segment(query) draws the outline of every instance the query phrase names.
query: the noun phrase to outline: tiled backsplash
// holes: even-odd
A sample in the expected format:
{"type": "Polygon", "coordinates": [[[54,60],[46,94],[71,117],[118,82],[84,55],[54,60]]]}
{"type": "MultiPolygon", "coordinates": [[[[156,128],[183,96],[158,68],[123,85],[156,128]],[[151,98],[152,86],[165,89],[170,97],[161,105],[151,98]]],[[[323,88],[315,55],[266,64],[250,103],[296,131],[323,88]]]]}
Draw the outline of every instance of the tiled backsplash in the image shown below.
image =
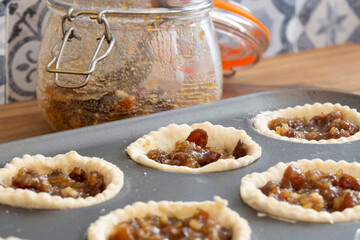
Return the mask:
{"type": "MultiPolygon", "coordinates": [[[[264,56],[271,56],[283,53],[298,51],[305,49],[323,47],[351,41],[360,43],[360,0],[237,0],[252,11],[270,31],[272,36],[270,47],[264,56]]],[[[0,104],[7,103],[35,98],[36,74],[36,63],[42,35],[49,13],[45,0],[0,0],[0,104]]]]}
{"type": "Polygon", "coordinates": [[[306,49],[323,47],[348,42],[360,42],[360,0],[237,0],[250,9],[269,30],[272,37],[270,47],[264,56],[270,56],[282,53],[300,51],[306,49]]]}
{"type": "Polygon", "coordinates": [[[46,7],[46,1],[42,0],[3,0],[0,4],[0,30],[1,34],[0,45],[0,104],[7,103],[35,98],[36,78],[36,68],[38,53],[40,47],[42,32],[46,24],[46,19],[49,11],[46,7]]]}

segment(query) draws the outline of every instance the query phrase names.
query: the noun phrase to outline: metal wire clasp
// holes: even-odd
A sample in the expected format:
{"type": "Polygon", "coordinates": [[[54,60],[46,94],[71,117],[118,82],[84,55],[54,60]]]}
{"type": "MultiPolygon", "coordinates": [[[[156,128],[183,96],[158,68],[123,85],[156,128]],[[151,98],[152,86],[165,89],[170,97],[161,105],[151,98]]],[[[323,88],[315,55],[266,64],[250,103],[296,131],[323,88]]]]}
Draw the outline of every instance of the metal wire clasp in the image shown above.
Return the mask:
{"type": "Polygon", "coordinates": [[[115,40],[110,30],[109,23],[106,17],[107,11],[96,12],[92,11],[80,11],[74,12],[73,9],[69,9],[68,13],[62,17],[62,29],[63,37],[55,43],[51,51],[52,60],[46,65],[46,71],[54,73],[55,77],[55,84],[60,87],[69,88],[80,88],[85,86],[88,84],[90,76],[94,71],[97,63],[102,60],[107,56],[108,56],[115,43],[115,40]],[[96,19],[99,24],[104,24],[105,31],[99,40],[98,44],[92,57],[87,70],[82,71],[67,69],[61,69],[59,68],[66,44],[75,38],[81,42],[81,37],[76,34],[73,27],[66,29],[65,25],[66,21],[73,22],[79,15],[89,15],[90,19],[96,19]],[[58,75],[60,74],[86,75],[85,79],[81,83],[77,84],[69,84],[60,82],[58,75]],[[105,40],[105,38],[109,45],[108,48],[104,54],[98,57],[99,52],[105,40]],[[60,50],[58,56],[55,54],[60,46],[60,50]]]}

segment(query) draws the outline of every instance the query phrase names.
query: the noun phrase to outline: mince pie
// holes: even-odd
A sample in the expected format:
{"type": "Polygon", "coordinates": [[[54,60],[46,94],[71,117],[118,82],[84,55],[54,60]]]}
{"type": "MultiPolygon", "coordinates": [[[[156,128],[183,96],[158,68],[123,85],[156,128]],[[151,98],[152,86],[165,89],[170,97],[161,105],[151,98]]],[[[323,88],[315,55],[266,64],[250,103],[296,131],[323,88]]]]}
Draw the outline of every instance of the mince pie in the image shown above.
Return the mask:
{"type": "Polygon", "coordinates": [[[240,192],[242,198],[248,205],[261,212],[273,216],[285,219],[312,222],[343,222],[359,220],[360,216],[354,213],[360,212],[360,164],[356,162],[350,163],[343,161],[336,162],[331,160],[323,161],[319,159],[309,160],[304,159],[296,162],[284,163],[279,163],[275,166],[262,173],[253,173],[244,177],[241,181],[240,192]]]}
{"type": "Polygon", "coordinates": [[[146,203],[141,202],[137,202],[122,209],[116,210],[100,218],[89,226],[87,233],[88,240],[146,239],[219,239],[223,240],[227,239],[238,240],[250,240],[251,230],[246,220],[242,218],[234,211],[227,207],[227,201],[215,196],[215,202],[208,201],[200,202],[178,202],[162,201],[158,202],[150,201],[146,203]]]}
{"type": "Polygon", "coordinates": [[[123,185],[123,174],[121,170],[114,165],[102,159],[81,156],[75,152],[72,151],[66,154],[58,155],[53,158],[38,155],[32,156],[28,155],[24,155],[22,159],[16,158],[10,163],[0,170],[0,203],[19,207],[45,209],[74,208],[92,205],[109,200],[115,196],[121,189],[123,185]]]}
{"type": "Polygon", "coordinates": [[[206,122],[190,126],[185,124],[181,125],[171,124],[167,127],[163,127],[140,138],[133,143],[127,148],[127,152],[133,161],[149,167],[167,171],[199,173],[197,172],[212,172],[229,170],[246,166],[256,160],[261,156],[261,147],[248,136],[244,130],[238,130],[232,127],[225,127],[218,125],[213,125],[208,122],[206,122]]]}
{"type": "Polygon", "coordinates": [[[360,139],[360,115],[355,109],[351,109],[347,106],[342,106],[339,104],[334,104],[326,103],[324,104],[316,103],[312,105],[307,104],[303,106],[297,106],[293,108],[282,109],[272,112],[267,111],[257,115],[254,124],[255,128],[265,135],[279,139],[293,142],[312,143],[340,143],[354,141],[360,139]]]}

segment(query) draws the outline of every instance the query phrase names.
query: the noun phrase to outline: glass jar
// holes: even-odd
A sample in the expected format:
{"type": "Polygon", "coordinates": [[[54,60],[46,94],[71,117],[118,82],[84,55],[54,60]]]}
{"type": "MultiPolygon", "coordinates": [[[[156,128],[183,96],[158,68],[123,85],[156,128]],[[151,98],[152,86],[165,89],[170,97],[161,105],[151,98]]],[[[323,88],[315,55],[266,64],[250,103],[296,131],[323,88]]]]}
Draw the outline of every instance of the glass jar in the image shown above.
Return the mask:
{"type": "MultiPolygon", "coordinates": [[[[51,15],[44,34],[39,55],[37,93],[38,101],[47,120],[54,130],[64,130],[162,111],[213,101],[221,99],[222,91],[222,68],[221,57],[212,20],[209,14],[213,4],[211,0],[108,0],[104,1],[92,0],[48,0],[48,5],[51,10],[51,15]]],[[[213,18],[223,18],[224,13],[218,11],[213,18]]]]}

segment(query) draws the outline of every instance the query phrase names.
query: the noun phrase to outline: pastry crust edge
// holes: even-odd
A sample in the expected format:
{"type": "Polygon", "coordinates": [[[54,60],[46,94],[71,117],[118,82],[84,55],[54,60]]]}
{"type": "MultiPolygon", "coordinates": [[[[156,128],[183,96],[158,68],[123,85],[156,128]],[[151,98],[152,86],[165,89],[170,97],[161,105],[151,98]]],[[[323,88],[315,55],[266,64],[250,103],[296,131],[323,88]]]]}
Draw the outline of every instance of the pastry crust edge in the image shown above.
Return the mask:
{"type": "Polygon", "coordinates": [[[197,123],[190,126],[186,124],[179,125],[175,124],[171,124],[166,127],[162,127],[157,130],[145,135],[129,145],[126,150],[132,160],[144,166],[160,170],[173,172],[198,173],[213,172],[226,171],[247,166],[259,158],[262,154],[262,150],[260,146],[248,136],[244,130],[238,130],[233,127],[224,127],[220,125],[213,125],[209,122],[205,122],[201,123],[197,123]],[[185,140],[192,130],[198,128],[204,129],[208,134],[208,142],[207,146],[218,147],[222,148],[230,152],[232,152],[240,138],[247,145],[248,151],[247,155],[243,157],[235,159],[234,158],[220,159],[217,161],[199,168],[191,168],[183,166],[175,166],[157,163],[146,156],[146,152],[159,148],[167,152],[173,151],[176,142],[185,140]]]}
{"type": "Polygon", "coordinates": [[[97,157],[88,157],[79,155],[76,151],[71,151],[65,154],[60,154],[53,157],[46,157],[40,154],[33,156],[25,155],[21,158],[15,158],[9,163],[4,166],[4,168],[0,169],[0,183],[4,186],[0,186],[0,203],[3,204],[18,207],[40,209],[59,209],[76,208],[89,206],[104,202],[112,198],[119,193],[124,183],[123,176],[123,172],[113,164],[97,157]],[[49,173],[53,170],[60,168],[64,173],[68,173],[76,166],[81,167],[87,172],[95,170],[104,175],[104,179],[106,184],[106,189],[102,192],[93,197],[81,198],[63,198],[59,196],[53,196],[48,193],[43,192],[39,193],[29,190],[9,187],[11,184],[11,178],[17,174],[20,168],[26,167],[41,174],[49,173]]]}
{"type": "Polygon", "coordinates": [[[360,206],[356,206],[352,208],[348,208],[340,212],[337,211],[332,213],[325,211],[318,212],[313,209],[306,209],[298,205],[292,205],[284,201],[279,201],[272,197],[269,197],[263,194],[259,188],[265,185],[270,180],[277,182],[281,181],[285,169],[291,164],[296,164],[300,169],[304,171],[317,168],[322,171],[335,174],[337,170],[342,169],[346,173],[356,177],[360,177],[360,164],[356,162],[352,163],[349,163],[343,160],[336,162],[332,160],[326,160],[316,159],[310,160],[306,159],[302,159],[294,162],[285,163],[281,162],[270,168],[266,171],[261,173],[255,173],[249,174],[242,178],[240,186],[240,196],[245,203],[256,210],[272,217],[287,221],[291,220],[307,222],[328,223],[348,222],[360,219],[360,206]]]}
{"type": "Polygon", "coordinates": [[[255,117],[254,126],[259,132],[269,137],[281,140],[292,142],[304,143],[319,144],[332,144],[349,142],[356,141],[360,139],[360,131],[355,134],[351,136],[346,138],[342,137],[338,139],[322,140],[317,141],[315,140],[311,140],[295,138],[289,138],[278,134],[273,130],[268,129],[268,123],[272,120],[281,117],[287,118],[302,117],[309,119],[314,116],[323,113],[327,114],[334,111],[340,110],[343,114],[345,119],[348,120],[357,125],[360,126],[360,113],[356,109],[352,109],[347,106],[343,106],[338,103],[334,104],[330,103],[315,103],[313,104],[306,104],[302,106],[289,107],[285,109],[280,109],[276,111],[266,111],[259,114],[255,117]]]}
{"type": "Polygon", "coordinates": [[[117,224],[131,219],[135,217],[143,217],[149,214],[172,216],[184,219],[191,216],[199,208],[208,212],[210,218],[214,220],[219,224],[232,226],[233,230],[233,240],[250,240],[251,234],[251,230],[248,222],[244,219],[236,212],[227,207],[227,201],[215,196],[214,201],[192,202],[184,202],[180,201],[176,202],[170,201],[159,201],[161,202],[150,201],[146,203],[142,202],[137,202],[131,205],[128,205],[121,209],[115,210],[106,215],[102,216],[90,225],[87,231],[87,240],[106,240],[113,232],[117,224]]]}

